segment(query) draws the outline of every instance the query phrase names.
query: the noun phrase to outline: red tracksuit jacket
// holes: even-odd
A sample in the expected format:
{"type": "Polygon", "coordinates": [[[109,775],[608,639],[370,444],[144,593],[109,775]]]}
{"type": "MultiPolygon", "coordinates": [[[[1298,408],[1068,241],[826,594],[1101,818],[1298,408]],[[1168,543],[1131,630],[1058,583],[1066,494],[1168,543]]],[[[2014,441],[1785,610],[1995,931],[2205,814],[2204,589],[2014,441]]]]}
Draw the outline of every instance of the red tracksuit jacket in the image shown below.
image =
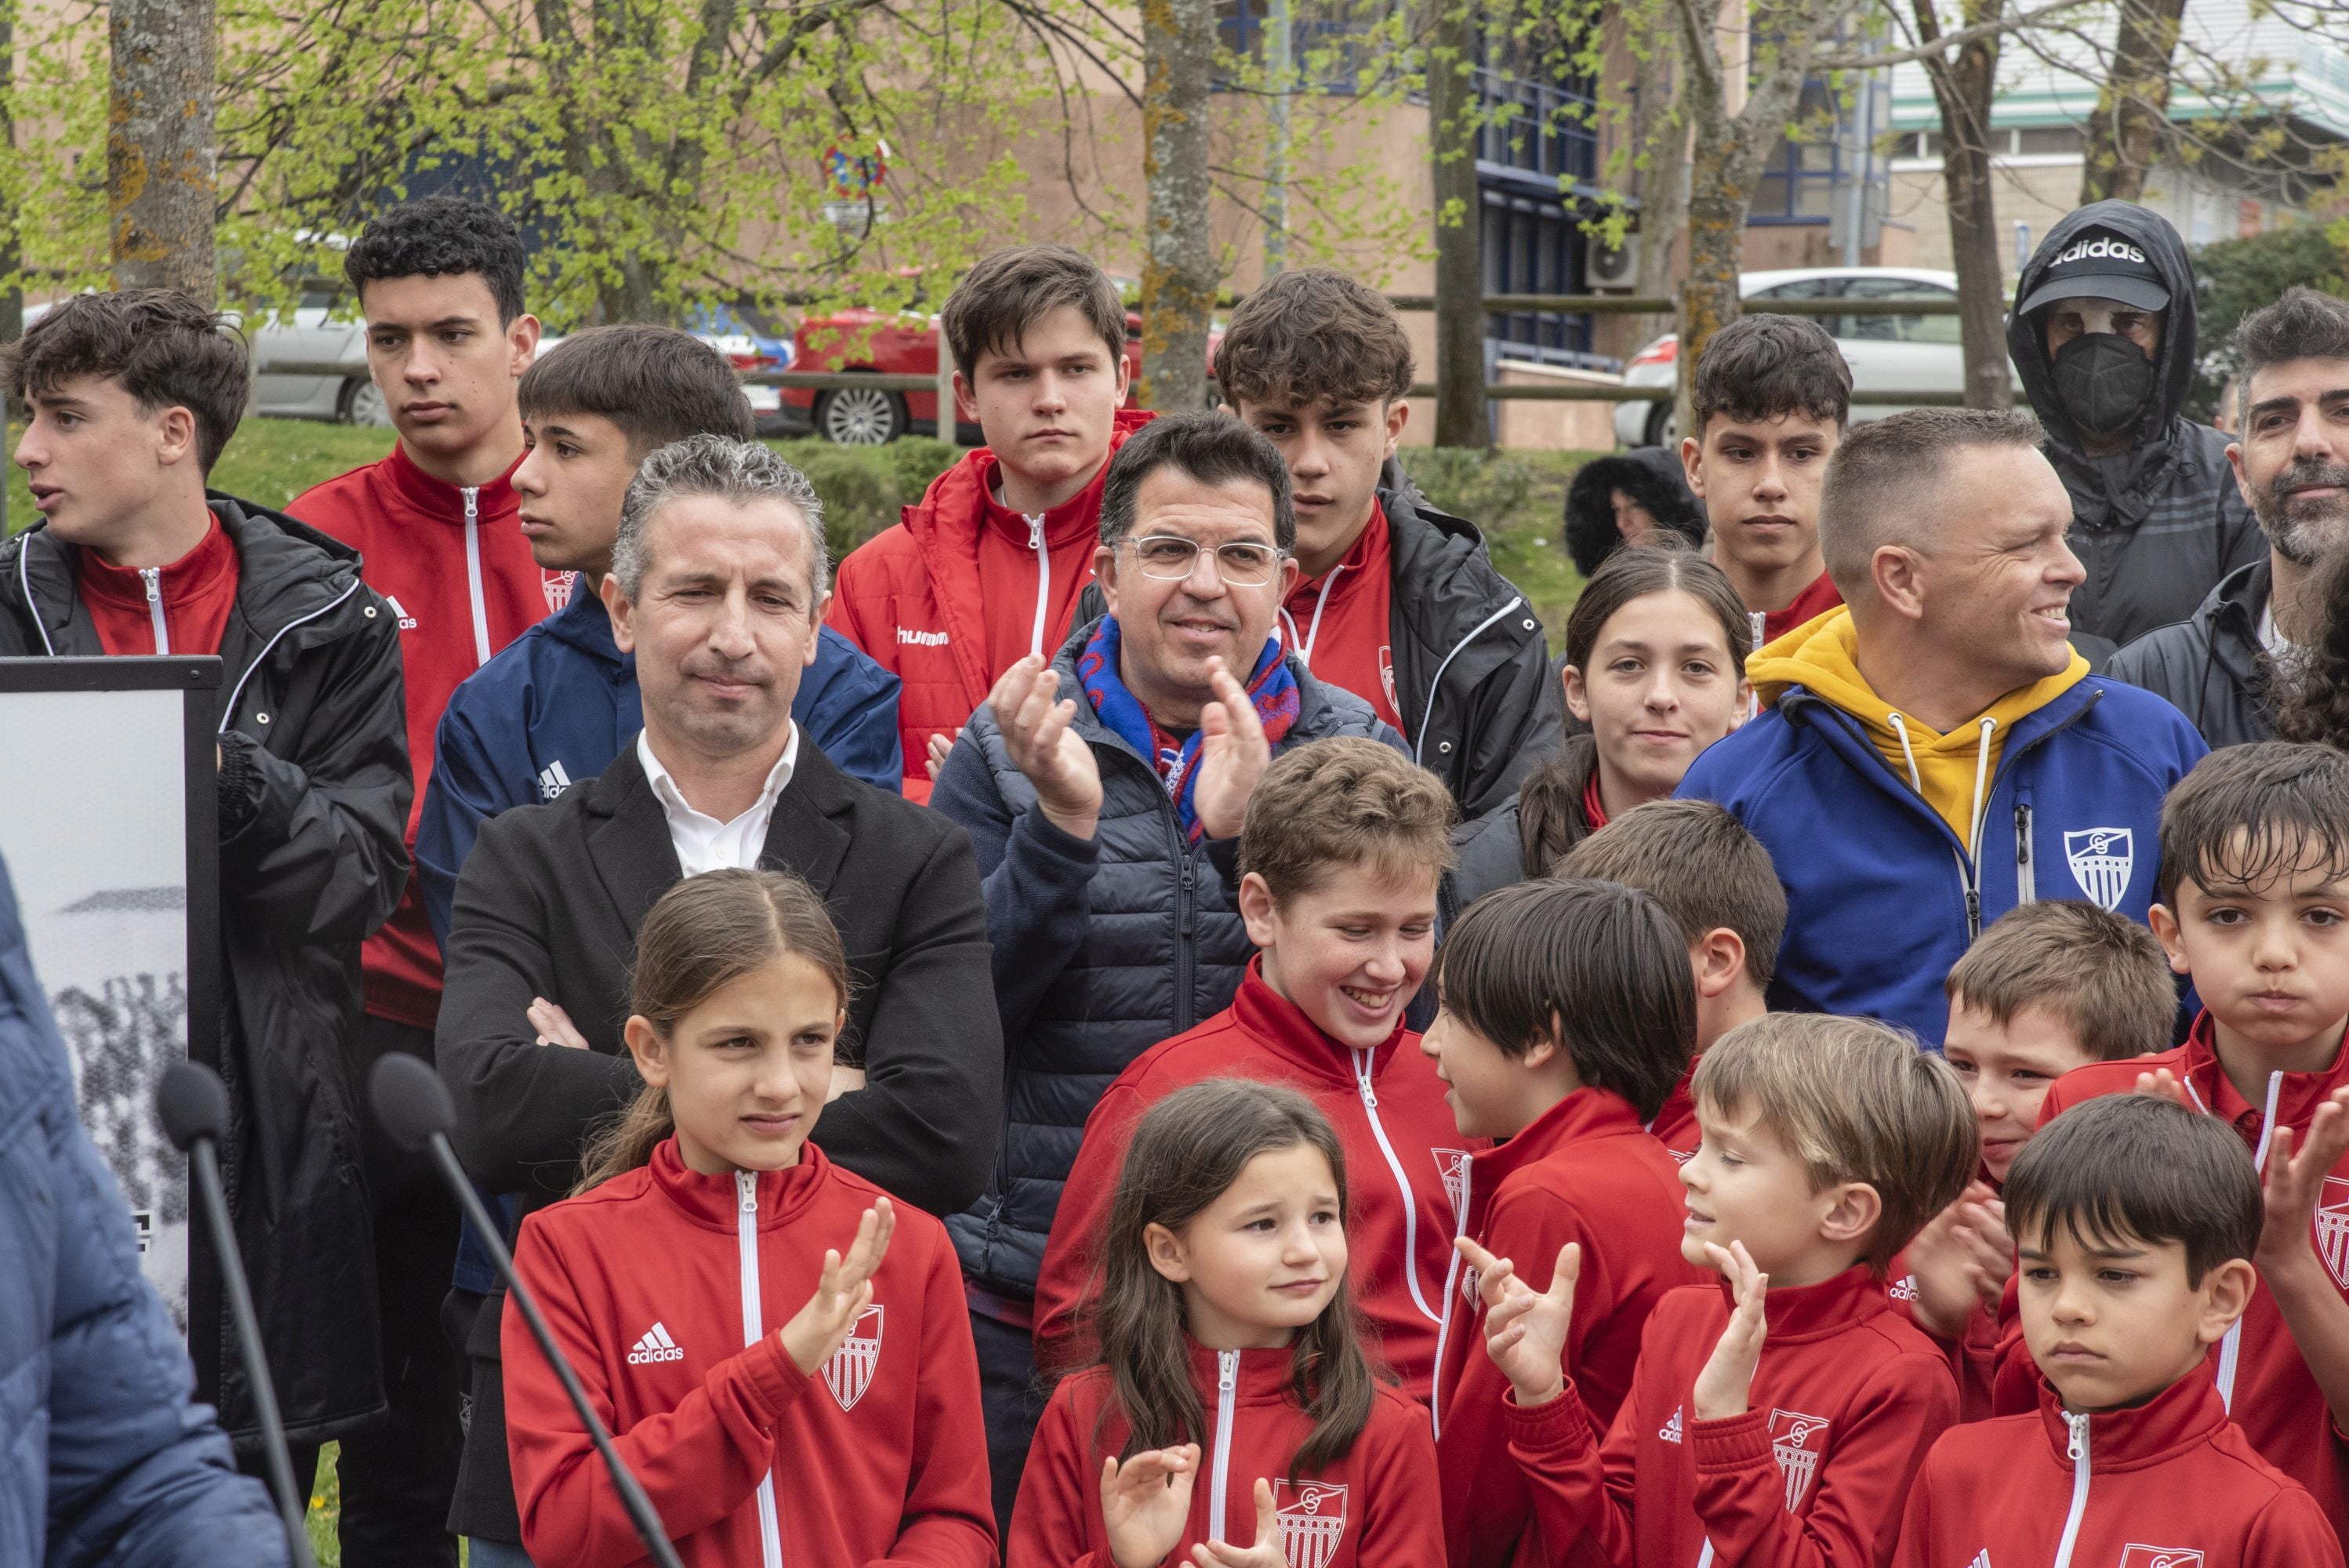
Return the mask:
{"type": "MultiPolygon", "coordinates": [[[[925,763],[931,736],[955,736],[1007,667],[1039,647],[1049,659],[1068,638],[1081,590],[1092,581],[1106,461],[1083,492],[1043,515],[1040,529],[992,500],[999,459],[981,448],[935,479],[920,502],[905,508],[901,521],[864,542],[840,562],[827,622],[902,681],[899,711],[906,799],[926,804],[931,785],[925,763]]],[[[1124,408],[1116,413],[1111,453],[1152,415],[1124,408]]]]}
{"type": "MultiPolygon", "coordinates": [[[[1471,1160],[1468,1232],[1497,1256],[1511,1258],[1529,1287],[1547,1289],[1560,1248],[1574,1241],[1584,1248],[1564,1366],[1595,1426],[1609,1425],[1631,1386],[1647,1318],[1668,1292],[1711,1277],[1682,1258],[1679,1244],[1685,1207],[1676,1161],[1642,1127],[1633,1107],[1610,1091],[1585,1088],[1564,1099],[1505,1143],[1471,1160]]],[[[1438,1384],[1438,1453],[1444,1479],[1447,1541],[1451,1568],[1534,1568],[1547,1561],[1539,1536],[1527,1529],[1534,1504],[1524,1475],[1506,1460],[1508,1382],[1485,1353],[1484,1311],[1472,1274],[1462,1266],[1457,1289],[1448,1292],[1438,1384]]]]}
{"type": "Polygon", "coordinates": [[[1889,1305],[1884,1284],[1857,1266],[1818,1285],[1770,1290],[1766,1304],[1767,1332],[1744,1416],[1700,1422],[1687,1410],[1695,1380],[1732,1314],[1726,1282],[1671,1292],[1650,1317],[1632,1389],[1601,1449],[1573,1384],[1563,1397],[1530,1412],[1509,1403],[1510,1449],[1533,1483],[1536,1522],[1552,1562],[1578,1550],[1574,1562],[1646,1568],[1874,1568],[1889,1561],[1908,1492],[1930,1447],[1953,1421],[1958,1395],[1943,1354],[1889,1305]]]}
{"type": "MultiPolygon", "coordinates": [[[[1194,1545],[1210,1539],[1251,1545],[1257,1531],[1253,1485],[1259,1477],[1272,1482],[1287,1568],[1440,1568],[1444,1553],[1434,1454],[1423,1408],[1381,1384],[1368,1421],[1349,1453],[1318,1475],[1298,1475],[1290,1462],[1313,1424],[1290,1392],[1292,1356],[1288,1348],[1219,1352],[1191,1346],[1194,1374],[1207,1424],[1184,1537],[1164,1563],[1188,1565],[1194,1545]]],[[[1110,1377],[1098,1367],[1062,1380],[1044,1412],[1023,1472],[1006,1550],[1006,1568],[1113,1568],[1102,1521],[1100,1486],[1104,1460],[1120,1452],[1130,1429],[1122,1418],[1102,1416],[1114,1398],[1110,1377]]]]}
{"type": "Polygon", "coordinates": [[[1480,1140],[1459,1137],[1433,1064],[1419,1049],[1419,1036],[1400,1027],[1374,1050],[1352,1050],[1329,1037],[1263,980],[1260,957],[1251,960],[1232,1007],[1143,1053],[1113,1082],[1091,1114],[1050,1233],[1039,1279],[1035,1310],[1040,1366],[1068,1365],[1084,1351],[1077,1319],[1133,1130],[1147,1109],[1181,1088],[1214,1078],[1234,1077],[1286,1084],[1305,1092],[1332,1120],[1346,1153],[1350,1191],[1349,1276],[1359,1308],[1379,1332],[1379,1349],[1415,1400],[1428,1400],[1433,1379],[1444,1287],[1459,1219],[1455,1187],[1480,1140]]]}
{"type": "Polygon", "coordinates": [[[1673,1088],[1658,1115],[1648,1123],[1648,1129],[1665,1147],[1678,1165],[1694,1155],[1702,1139],[1695,1113],[1691,1088],[1694,1063],[1673,1088]]]}
{"type": "MultiPolygon", "coordinates": [[[[361,552],[364,582],[388,601],[399,622],[409,748],[416,791],[406,831],[411,860],[440,717],[457,686],[529,627],[568,602],[573,574],[538,568],[519,527],[511,473],[472,489],[450,486],[425,474],[397,444],[386,458],[316,486],[289,503],[288,512],[361,552]]],[[[364,944],[361,957],[367,1013],[427,1030],[436,1023],[441,985],[441,958],[413,877],[389,921],[364,944]]]]}
{"type": "MultiPolygon", "coordinates": [[[[2209,1359],[2220,1397],[2260,1455],[2308,1490],[2341,1535],[2349,1536],[2349,1499],[2342,1475],[2343,1448],[2328,1407],[2295,1346],[2264,1283],[2257,1287],[2245,1315],[2209,1359]]],[[[2289,1126],[2302,1139],[2316,1109],[2334,1089],[2349,1084],[2349,1051],[2341,1052],[2329,1072],[2270,1075],[2264,1106],[2246,1104],[2221,1068],[2215,1054],[2212,1021],[2207,1012],[2198,1018],[2186,1045],[2165,1053],[2118,1062],[2092,1064],[2068,1072],[2050,1088],[2042,1106],[2041,1126],[2072,1106],[2101,1094],[2132,1091],[2138,1074],[2168,1068],[2187,1088],[2189,1105],[2226,1119],[2263,1163],[2271,1124],[2289,1126]]],[[[2349,1296],[2349,1158],[2324,1182],[2310,1240],[2339,1289],[2349,1296]]],[[[2002,1410],[2013,1410],[2016,1355],[2008,1354],[2000,1380],[2002,1410]]]]}
{"type": "MultiPolygon", "coordinates": [[[[802,1377],[777,1334],[813,1294],[826,1248],[845,1249],[880,1189],[833,1165],[811,1143],[790,1171],[708,1178],[687,1170],[669,1139],[648,1165],[524,1219],[515,1261],[595,1405],[691,1568],[861,1568],[884,1562],[935,1568],[993,1568],[997,1553],[975,1355],[955,1252],[940,1222],[904,1203],[868,1308],[817,1377],[802,1377]]],[[[597,1455],[512,1302],[502,1323],[508,1446],[525,1549],[537,1563],[587,1568],[642,1562],[641,1548],[597,1455]]]]}
{"type": "Polygon", "coordinates": [[[1394,686],[1390,617],[1392,566],[1389,526],[1382,508],[1374,501],[1369,523],[1341,561],[1320,578],[1297,583],[1284,602],[1278,618],[1281,641],[1322,683],[1340,686],[1368,701],[1381,719],[1400,732],[1405,728],[1394,686]]]}
{"type": "Polygon", "coordinates": [[[2043,1381],[2037,1411],[1953,1428],[1934,1445],[1909,1495],[1897,1556],[1898,1568],[1977,1568],[1985,1563],[2033,1568],[2340,1568],[2341,1547],[2323,1514],[2304,1489],[2261,1459],[2227,1414],[2208,1380],[2192,1376],[2136,1408],[2071,1417],[2043,1381]]]}

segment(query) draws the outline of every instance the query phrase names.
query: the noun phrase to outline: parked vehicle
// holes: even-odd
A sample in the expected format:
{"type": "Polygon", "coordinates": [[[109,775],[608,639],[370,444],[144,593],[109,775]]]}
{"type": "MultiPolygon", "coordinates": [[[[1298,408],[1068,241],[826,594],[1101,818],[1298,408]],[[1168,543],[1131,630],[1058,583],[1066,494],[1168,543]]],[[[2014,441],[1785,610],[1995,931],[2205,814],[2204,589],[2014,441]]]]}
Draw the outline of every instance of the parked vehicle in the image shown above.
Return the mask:
{"type": "MultiPolygon", "coordinates": [[[[1853,420],[1863,423],[1898,411],[1906,405],[1870,398],[1871,393],[1923,391],[1958,393],[1964,387],[1959,318],[1953,315],[1852,315],[1817,317],[1836,339],[1852,370],[1854,384],[1853,420]]],[[[1957,296],[1955,273],[1929,268],[1792,268],[1743,273],[1740,293],[1749,310],[1764,311],[1775,299],[1954,300],[1957,296]]],[[[1615,405],[1614,428],[1618,442],[1626,447],[1659,445],[1679,438],[1670,402],[1627,402],[1615,405]]],[[[1677,376],[1678,336],[1669,333],[1644,346],[1626,362],[1625,386],[1670,387],[1677,376]]]]}
{"type": "MultiPolygon", "coordinates": [[[[793,338],[794,363],[803,369],[935,377],[938,363],[938,317],[916,313],[883,313],[859,307],[802,322],[793,338]]],[[[876,388],[815,389],[783,388],[781,420],[786,434],[816,434],[839,444],[878,446],[910,434],[937,434],[937,397],[935,391],[895,392],[876,388]]],[[[1140,375],[1142,323],[1139,314],[1128,312],[1125,352],[1130,377],[1140,375]]],[[[977,424],[958,421],[952,435],[963,444],[977,445],[984,439],[977,424]]],[[[1220,328],[1210,332],[1208,357],[1211,368],[1220,328]]]]}
{"type": "MultiPolygon", "coordinates": [[[[723,354],[739,372],[786,371],[795,360],[792,343],[761,326],[747,312],[722,304],[698,308],[688,320],[686,329],[723,354]]],[[[750,406],[759,435],[786,434],[781,389],[771,385],[746,384],[742,390],[750,406]]]]}

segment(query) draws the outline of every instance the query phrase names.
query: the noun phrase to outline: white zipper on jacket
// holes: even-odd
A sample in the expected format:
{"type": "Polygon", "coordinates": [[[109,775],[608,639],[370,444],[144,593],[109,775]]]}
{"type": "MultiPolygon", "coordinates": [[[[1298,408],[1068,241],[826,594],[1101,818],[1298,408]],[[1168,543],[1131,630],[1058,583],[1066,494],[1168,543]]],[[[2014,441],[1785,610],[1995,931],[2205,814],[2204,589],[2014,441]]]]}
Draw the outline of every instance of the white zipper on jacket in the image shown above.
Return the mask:
{"type": "MultiPolygon", "coordinates": [[[[1998,721],[1991,717],[1981,717],[1976,777],[1969,816],[1969,833],[1964,852],[1953,851],[1953,859],[1959,870],[1965,896],[1970,944],[1981,934],[1980,851],[1981,827],[1987,802],[1984,792],[1988,773],[1988,748],[1998,721]]],[[[1924,799],[1920,776],[1903,715],[1888,710],[1888,721],[1899,740],[1912,788],[1920,799],[1924,799]]]]}
{"type": "MultiPolygon", "coordinates": [[[[754,1172],[738,1171],[735,1174],[738,1195],[738,1242],[740,1297],[745,1348],[757,1344],[763,1336],[758,1249],[758,1224],[757,1178],[754,1172]]],[[[764,1568],[783,1568],[771,1470],[761,1477],[756,1494],[764,1568]]]]}
{"type": "Polygon", "coordinates": [[[1433,1324],[1441,1326],[1444,1315],[1428,1306],[1417,1272],[1415,1195],[1410,1181],[1381,1122],[1371,1071],[1373,1051],[1355,1048],[1351,1053],[1358,1089],[1371,1130],[1395,1181],[1402,1201],[1405,1223],[1405,1238],[1403,1269],[1410,1294],[1420,1313],[1433,1324]]]}
{"type": "Polygon", "coordinates": [[[2067,1455],[2074,1463],[2074,1485],[2070,1507],[2052,1568],[2070,1568],[2085,1511],[2090,1486],[2089,1416],[2064,1413],[2068,1430],[2067,1455]]]}
{"type": "Polygon", "coordinates": [[[1524,603],[1522,596],[1516,596],[1480,623],[1460,640],[1439,665],[1429,686],[1425,717],[1423,721],[1421,734],[1413,742],[1413,760],[1415,766],[1423,766],[1422,756],[1427,729],[1431,727],[1435,708],[1435,697],[1444,674],[1454,658],[1475,638],[1524,603]]]}
{"type": "Polygon", "coordinates": [[[462,490],[465,511],[465,538],[471,615],[478,667],[488,663],[492,655],[485,601],[479,535],[479,487],[467,487],[462,490]]]}
{"type": "MultiPolygon", "coordinates": [[[[2220,1359],[2214,1380],[2224,1408],[2231,1414],[2231,1401],[2240,1362],[2243,1319],[2239,1316],[2222,1338],[2220,1359]]],[[[2266,1092],[2261,1136],[2254,1152],[2255,1170],[2264,1179],[2264,1166],[2271,1140],[2282,1075],[2282,1071],[2270,1073],[2266,1092]]],[[[2209,1115],[2209,1109],[2189,1078],[2184,1084],[2197,1109],[2209,1115]]]]}
{"type": "Polygon", "coordinates": [[[138,571],[145,587],[145,593],[155,644],[155,653],[160,655],[168,655],[171,652],[160,585],[160,568],[142,568],[138,571]]]}
{"type": "Polygon", "coordinates": [[[57,656],[57,652],[40,615],[39,609],[32,592],[29,580],[29,540],[19,546],[18,554],[20,589],[28,610],[43,641],[45,655],[51,657],[57,656]]]}
{"type": "Polygon", "coordinates": [[[1030,546],[1036,555],[1039,576],[1030,651],[1031,655],[1041,655],[1044,652],[1044,640],[1050,603],[1050,562],[1045,541],[1045,513],[1022,514],[1030,529],[1030,546]]]}
{"type": "Polygon", "coordinates": [[[2033,811],[2029,805],[2018,804],[2015,811],[2018,905],[2036,903],[2035,869],[2031,857],[2031,839],[2033,828],[2033,811]]]}
{"type": "Polygon", "coordinates": [[[1279,613],[1280,619],[1287,624],[1288,646],[1310,673],[1310,662],[1328,599],[1340,575],[1346,569],[1341,562],[1326,575],[1307,632],[1299,639],[1294,616],[1284,607],[1279,613]]]}
{"type": "Polygon", "coordinates": [[[1217,1413],[1212,1460],[1208,1541],[1219,1543],[1225,1542],[1225,1523],[1231,1433],[1235,1417],[1237,1370],[1241,1353],[1236,1349],[1217,1351],[1218,1364],[1217,1413]]]}
{"type": "MultiPolygon", "coordinates": [[[[1455,1213],[1455,1243],[1450,1253],[1443,1291],[1444,1312],[1440,1319],[1434,1361],[1435,1376],[1439,1380],[1444,1359],[1452,1311],[1461,1300],[1458,1291],[1461,1256],[1456,1242],[1466,1235],[1473,1198],[1474,1158],[1464,1162],[1455,1213]]],[[[1432,1390],[1430,1403],[1433,1434],[1440,1439],[1441,1426],[1438,1392],[1432,1390]]]]}

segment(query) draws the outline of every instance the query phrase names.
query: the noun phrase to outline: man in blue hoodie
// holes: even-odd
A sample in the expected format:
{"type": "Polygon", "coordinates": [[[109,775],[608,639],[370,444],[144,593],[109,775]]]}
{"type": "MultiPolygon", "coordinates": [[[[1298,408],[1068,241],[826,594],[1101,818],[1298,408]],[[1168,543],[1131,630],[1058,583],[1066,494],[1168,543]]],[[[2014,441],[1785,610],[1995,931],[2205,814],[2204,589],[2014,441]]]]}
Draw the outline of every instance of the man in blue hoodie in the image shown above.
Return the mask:
{"type": "MultiPolygon", "coordinates": [[[[632,656],[618,651],[598,588],[611,563],[623,496],[642,459],[654,449],[698,433],[751,439],[751,417],[732,370],[717,351],[684,332],[647,325],[585,330],[541,355],[517,389],[529,451],[513,475],[522,530],[542,568],[579,572],[583,579],[564,610],[542,622],[459,686],[438,726],[435,767],[425,790],[417,845],[418,874],[435,935],[445,944],[457,878],[483,820],[516,805],[550,802],[570,786],[599,775],[643,726],[632,656]]],[[[816,661],[803,675],[792,716],[830,760],[849,775],[894,792],[899,788],[898,679],[835,633],[824,631],[816,661]]]]}
{"type": "Polygon", "coordinates": [[[1874,1016],[1907,1028],[1938,1050],[1948,1020],[1942,979],[1982,928],[2010,908],[2042,898],[2084,900],[2142,922],[2155,892],[2158,814],[2165,793],[2209,749],[2183,714],[2151,694],[2088,674],[2088,661],[2071,647],[2067,604],[2085,571],[2065,541],[2074,509],[2062,480],[2038,449],[2043,430],[2027,416],[1962,409],[1917,409],[1853,429],[1828,464],[1819,530],[1827,568],[1847,608],[1759,649],[1746,669],[1767,711],[1699,757],[1678,793],[1720,801],[1771,851],[1790,909],[1770,1000],[1778,1007],[1874,1016]]]}

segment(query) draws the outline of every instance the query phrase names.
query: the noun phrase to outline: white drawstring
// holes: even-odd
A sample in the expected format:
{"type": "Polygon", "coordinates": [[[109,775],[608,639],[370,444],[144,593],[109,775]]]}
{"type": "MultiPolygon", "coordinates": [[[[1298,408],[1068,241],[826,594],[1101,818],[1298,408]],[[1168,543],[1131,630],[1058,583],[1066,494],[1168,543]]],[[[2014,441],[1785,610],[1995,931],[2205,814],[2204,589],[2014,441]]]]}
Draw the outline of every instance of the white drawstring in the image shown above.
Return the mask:
{"type": "Polygon", "coordinates": [[[1987,804],[1985,794],[1989,759],[1989,747],[1997,722],[1994,717],[1986,716],[1979,720],[1981,732],[1968,844],[1970,855],[1979,861],[1982,816],[1987,804]]]}
{"type": "Polygon", "coordinates": [[[1309,670],[1327,601],[1340,575],[1346,569],[1342,563],[1331,569],[1325,578],[1308,630],[1300,642],[1298,637],[1295,619],[1286,606],[1280,611],[1281,618],[1288,623],[1291,649],[1309,670]]]}
{"type": "Polygon", "coordinates": [[[1889,724],[1899,738],[1912,788],[1919,795],[1923,795],[1920,777],[1903,716],[1892,710],[1888,716],[1889,724]]]}

